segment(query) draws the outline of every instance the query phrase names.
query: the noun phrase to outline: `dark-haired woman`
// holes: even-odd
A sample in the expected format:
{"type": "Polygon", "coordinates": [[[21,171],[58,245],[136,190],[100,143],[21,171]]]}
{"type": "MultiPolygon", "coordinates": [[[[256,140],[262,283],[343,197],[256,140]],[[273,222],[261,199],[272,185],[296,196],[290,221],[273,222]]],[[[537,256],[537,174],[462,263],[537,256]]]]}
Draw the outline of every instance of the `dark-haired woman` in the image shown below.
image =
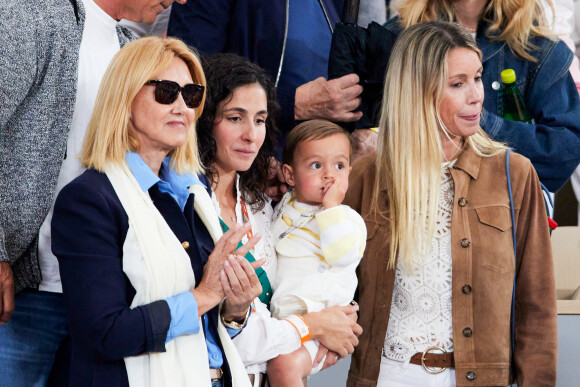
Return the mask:
{"type": "MultiPolygon", "coordinates": [[[[270,200],[265,193],[267,187],[270,161],[274,153],[278,131],[275,124],[275,116],[279,110],[273,82],[263,69],[239,56],[231,54],[218,54],[205,59],[204,68],[208,85],[204,111],[198,123],[197,130],[200,155],[213,191],[212,197],[224,231],[237,224],[251,223],[251,229],[241,242],[245,243],[253,234],[260,233],[261,239],[246,258],[267,260],[257,272],[264,292],[253,303],[253,311],[244,330],[233,340],[250,375],[265,372],[267,361],[281,354],[287,354],[299,349],[303,338],[290,321],[273,319],[267,306],[272,295],[271,286],[275,283],[276,265],[276,254],[270,231],[270,222],[272,211],[270,200]]],[[[323,311],[302,316],[310,331],[310,339],[318,339],[328,348],[337,353],[326,362],[327,366],[335,363],[339,356],[346,356],[360,329],[348,315],[355,313],[357,306],[327,308],[323,311]]],[[[260,378],[250,377],[258,382],[260,378]]]]}

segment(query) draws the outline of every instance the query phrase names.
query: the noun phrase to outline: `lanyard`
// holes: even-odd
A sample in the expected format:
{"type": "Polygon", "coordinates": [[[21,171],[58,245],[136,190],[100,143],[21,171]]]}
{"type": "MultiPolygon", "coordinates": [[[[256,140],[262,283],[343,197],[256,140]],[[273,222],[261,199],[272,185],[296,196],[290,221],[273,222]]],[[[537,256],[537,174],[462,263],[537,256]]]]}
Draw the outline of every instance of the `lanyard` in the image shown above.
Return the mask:
{"type": "MultiPolygon", "coordinates": [[[[241,197],[240,199],[241,209],[242,213],[243,223],[250,223],[249,216],[246,205],[243,199],[241,197]]],[[[251,227],[247,234],[247,239],[249,240],[253,237],[253,233],[251,227]]]]}

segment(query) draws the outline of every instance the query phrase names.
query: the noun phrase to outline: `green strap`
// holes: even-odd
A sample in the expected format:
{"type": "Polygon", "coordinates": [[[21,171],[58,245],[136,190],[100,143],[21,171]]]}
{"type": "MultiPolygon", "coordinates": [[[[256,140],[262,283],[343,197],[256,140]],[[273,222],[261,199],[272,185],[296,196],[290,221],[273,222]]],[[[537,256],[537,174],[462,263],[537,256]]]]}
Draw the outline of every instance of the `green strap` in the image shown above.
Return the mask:
{"type": "MultiPolygon", "coordinates": [[[[272,297],[272,290],[270,282],[266,273],[261,267],[255,269],[255,271],[261,284],[263,290],[259,298],[269,309],[271,297],[272,297]]],[[[224,221],[219,217],[220,223],[223,233],[228,232],[229,228],[224,221]]],[[[255,261],[255,258],[250,250],[244,257],[251,263],[255,261]]],[[[243,246],[243,243],[240,241],[237,247],[237,249],[243,246]]]]}

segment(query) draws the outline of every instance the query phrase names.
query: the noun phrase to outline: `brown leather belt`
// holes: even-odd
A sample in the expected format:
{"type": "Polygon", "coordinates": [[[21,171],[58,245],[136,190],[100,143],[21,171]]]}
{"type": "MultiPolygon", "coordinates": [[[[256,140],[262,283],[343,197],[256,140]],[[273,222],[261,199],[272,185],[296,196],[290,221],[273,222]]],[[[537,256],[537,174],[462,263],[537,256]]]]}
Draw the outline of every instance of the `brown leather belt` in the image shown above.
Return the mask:
{"type": "Polygon", "coordinates": [[[211,368],[209,369],[210,373],[210,378],[212,382],[221,380],[223,376],[223,372],[222,368],[214,369],[215,368],[211,368]]]}
{"type": "Polygon", "coordinates": [[[437,373],[441,372],[447,368],[454,368],[454,352],[434,353],[430,353],[430,351],[435,350],[439,350],[443,351],[441,348],[431,347],[425,351],[421,353],[417,353],[412,356],[410,360],[410,363],[423,366],[425,370],[431,373],[437,373]]]}

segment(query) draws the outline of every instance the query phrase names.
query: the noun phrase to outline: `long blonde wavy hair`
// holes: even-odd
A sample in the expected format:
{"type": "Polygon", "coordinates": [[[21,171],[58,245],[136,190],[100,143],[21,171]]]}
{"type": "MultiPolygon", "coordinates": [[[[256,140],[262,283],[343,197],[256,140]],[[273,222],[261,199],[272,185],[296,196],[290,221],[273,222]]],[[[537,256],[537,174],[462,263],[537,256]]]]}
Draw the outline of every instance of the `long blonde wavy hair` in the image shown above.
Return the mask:
{"type": "MultiPolygon", "coordinates": [[[[439,114],[439,107],[448,81],[447,56],[450,51],[457,48],[466,48],[475,52],[482,58],[473,37],[457,24],[438,21],[415,24],[404,30],[398,38],[391,55],[386,78],[382,105],[378,146],[376,156],[376,172],[371,211],[387,218],[390,225],[389,267],[394,268],[398,253],[410,269],[412,258],[427,255],[435,231],[440,185],[441,164],[443,157],[441,135],[450,136],[439,114]],[[380,212],[378,203],[380,191],[387,188],[389,202],[387,215],[380,212]]],[[[464,147],[469,146],[479,156],[488,158],[507,148],[503,144],[491,141],[480,127],[477,133],[464,139],[464,147]]]]}
{"type": "MultiPolygon", "coordinates": [[[[155,75],[169,67],[174,58],[180,58],[186,63],[194,83],[207,85],[199,58],[180,40],[171,38],[145,37],[129,43],[115,55],[105,73],[98,92],[92,116],[88,125],[81,155],[81,162],[85,168],[93,168],[102,172],[107,162],[124,163],[126,151],[139,151],[139,142],[128,130],[132,102],[137,94],[147,81],[154,79],[155,75]]],[[[179,173],[200,173],[202,168],[198,155],[197,140],[195,126],[193,122],[184,145],[170,152],[172,167],[179,173]]],[[[205,99],[205,93],[201,103],[195,110],[195,120],[202,114],[205,99]]]]}
{"type": "MultiPolygon", "coordinates": [[[[482,14],[483,19],[490,23],[486,36],[492,41],[505,41],[515,54],[524,59],[535,62],[536,60],[529,52],[535,48],[529,41],[530,35],[541,36],[553,39],[554,35],[550,32],[543,6],[539,0],[489,0],[482,14]]],[[[450,21],[455,21],[455,13],[451,0],[401,0],[398,10],[402,27],[406,28],[420,22],[439,20],[450,21]]],[[[553,9],[553,4],[551,0],[545,0],[548,4],[553,9]]]]}

